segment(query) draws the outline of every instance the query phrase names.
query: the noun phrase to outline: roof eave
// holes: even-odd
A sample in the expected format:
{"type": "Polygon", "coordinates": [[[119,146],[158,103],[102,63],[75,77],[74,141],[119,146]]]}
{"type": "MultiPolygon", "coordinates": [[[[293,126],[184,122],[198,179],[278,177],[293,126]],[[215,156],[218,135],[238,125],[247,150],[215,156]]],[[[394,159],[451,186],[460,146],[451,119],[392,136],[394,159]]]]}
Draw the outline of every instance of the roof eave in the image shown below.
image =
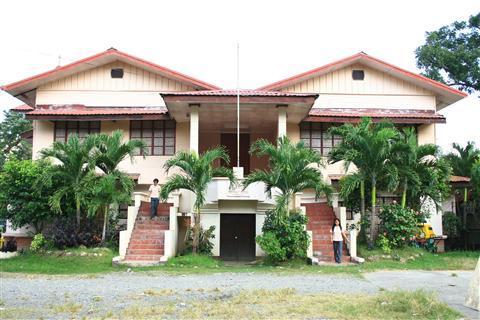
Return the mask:
{"type": "Polygon", "coordinates": [[[166,76],[191,85],[197,88],[211,90],[216,90],[221,89],[216,86],[194,78],[173,70],[111,48],[105,51],[60,67],[5,85],[0,86],[1,90],[5,91],[15,97],[23,93],[28,92],[33,90],[43,83],[35,83],[32,88],[32,82],[44,80],[44,83],[56,80],[55,75],[61,75],[57,78],[60,78],[71,75],[67,72],[78,69],[78,72],[89,69],[94,61],[102,60],[108,60],[104,63],[100,62],[98,66],[102,65],[109,62],[113,57],[123,61],[141,65],[153,72],[161,73],[166,76]],[[81,68],[82,65],[86,65],[86,68],[81,68]]]}

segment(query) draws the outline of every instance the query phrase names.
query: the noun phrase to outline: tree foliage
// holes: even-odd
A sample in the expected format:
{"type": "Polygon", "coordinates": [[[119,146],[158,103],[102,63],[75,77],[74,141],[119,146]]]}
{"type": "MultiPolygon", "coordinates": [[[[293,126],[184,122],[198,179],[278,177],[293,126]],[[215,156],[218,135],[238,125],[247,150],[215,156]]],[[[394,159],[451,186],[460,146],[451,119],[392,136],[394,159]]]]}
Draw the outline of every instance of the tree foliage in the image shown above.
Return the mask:
{"type": "MultiPolygon", "coordinates": [[[[340,161],[344,161],[346,170],[351,164],[355,165],[358,171],[354,177],[349,178],[343,184],[344,189],[343,194],[348,195],[348,190],[353,191],[358,185],[362,185],[361,190],[362,208],[364,208],[364,183],[368,180],[371,185],[371,201],[370,222],[374,219],[376,210],[377,190],[378,183],[383,180],[388,190],[392,190],[398,185],[398,173],[391,160],[391,154],[393,146],[399,137],[399,133],[390,122],[385,122],[375,123],[369,118],[362,118],[361,122],[357,125],[347,123],[341,126],[331,128],[330,132],[342,138],[342,142],[333,149],[329,154],[330,163],[334,163],[340,161]]],[[[370,223],[370,230],[369,245],[373,246],[374,223],[370,223]]]]}
{"type": "MultiPolygon", "coordinates": [[[[452,169],[453,175],[463,176],[471,178],[472,187],[474,196],[480,196],[480,149],[477,149],[474,143],[470,141],[463,147],[456,143],[452,144],[454,151],[447,154],[444,158],[450,165],[452,169]]],[[[465,188],[465,197],[467,196],[465,188]]]]}
{"type": "Polygon", "coordinates": [[[20,160],[12,159],[5,163],[3,172],[0,173],[0,218],[9,220],[14,228],[18,228],[30,225],[34,227],[36,232],[41,232],[46,224],[52,221],[55,215],[49,204],[49,197],[55,190],[55,185],[60,181],[56,180],[48,186],[42,186],[41,180],[51,169],[51,165],[45,161],[20,160]]]}
{"type": "Polygon", "coordinates": [[[81,205],[84,201],[86,193],[83,180],[95,167],[95,159],[93,156],[93,150],[97,143],[98,139],[97,135],[89,135],[83,140],[79,138],[75,133],[68,138],[66,143],[55,141],[52,147],[41,151],[42,157],[55,160],[55,164],[50,172],[50,180],[45,183],[51,183],[52,178],[62,182],[57,187],[50,200],[50,204],[55,211],[61,213],[62,211],[62,200],[71,196],[73,197],[75,202],[77,227],[80,227],[81,219],[81,205]]]}
{"type": "Polygon", "coordinates": [[[167,174],[173,168],[179,168],[180,172],[169,177],[168,181],[162,187],[160,196],[165,202],[172,191],[183,189],[188,190],[195,194],[194,211],[194,217],[192,253],[197,255],[199,244],[200,232],[201,228],[200,221],[200,210],[205,203],[205,199],[207,187],[214,177],[227,177],[233,184],[235,180],[232,169],[224,167],[215,167],[214,164],[219,159],[228,164],[230,159],[226,151],[223,147],[218,147],[207,151],[199,155],[194,152],[178,152],[174,157],[167,160],[164,166],[167,174]]]}
{"type": "Polygon", "coordinates": [[[289,204],[295,193],[300,192],[306,189],[313,189],[317,197],[324,195],[330,196],[331,188],[323,181],[320,169],[323,165],[321,157],[317,152],[304,146],[303,142],[291,143],[288,137],[280,137],[275,145],[268,141],[263,139],[258,140],[251,146],[250,153],[260,157],[265,156],[269,156],[269,168],[265,170],[257,170],[248,175],[243,182],[245,187],[253,183],[260,182],[265,183],[266,192],[271,196],[274,189],[278,190],[282,193],[277,198],[277,208],[276,212],[286,214],[288,213],[289,204]]]}
{"type": "Polygon", "coordinates": [[[26,160],[31,158],[31,146],[29,143],[22,139],[21,134],[26,131],[30,130],[32,127],[31,121],[25,119],[25,116],[21,113],[10,111],[4,111],[4,118],[0,125],[0,171],[6,160],[12,157],[22,160],[26,160]]]}
{"type": "Polygon", "coordinates": [[[450,169],[447,163],[441,159],[440,148],[434,144],[418,144],[416,130],[410,127],[403,129],[400,133],[400,138],[395,144],[392,150],[392,158],[393,164],[398,172],[399,178],[399,186],[402,196],[401,206],[405,208],[408,201],[409,207],[420,210],[421,202],[428,198],[432,200],[439,206],[441,202],[450,193],[449,183],[450,169]]]}
{"type": "Polygon", "coordinates": [[[426,42],[415,51],[418,66],[426,76],[449,85],[455,86],[470,93],[480,90],[480,13],[471,16],[467,21],[456,21],[435,31],[426,33],[426,42]]]}

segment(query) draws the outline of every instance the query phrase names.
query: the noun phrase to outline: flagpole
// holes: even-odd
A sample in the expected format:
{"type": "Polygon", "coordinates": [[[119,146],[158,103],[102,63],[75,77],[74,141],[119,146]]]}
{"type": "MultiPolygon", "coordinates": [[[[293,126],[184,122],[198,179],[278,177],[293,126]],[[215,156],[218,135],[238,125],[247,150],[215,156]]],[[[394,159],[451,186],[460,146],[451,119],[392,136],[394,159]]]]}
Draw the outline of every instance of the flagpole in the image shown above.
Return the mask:
{"type": "Polygon", "coordinates": [[[237,43],[237,167],[240,167],[240,106],[239,77],[239,43],[237,43]]]}

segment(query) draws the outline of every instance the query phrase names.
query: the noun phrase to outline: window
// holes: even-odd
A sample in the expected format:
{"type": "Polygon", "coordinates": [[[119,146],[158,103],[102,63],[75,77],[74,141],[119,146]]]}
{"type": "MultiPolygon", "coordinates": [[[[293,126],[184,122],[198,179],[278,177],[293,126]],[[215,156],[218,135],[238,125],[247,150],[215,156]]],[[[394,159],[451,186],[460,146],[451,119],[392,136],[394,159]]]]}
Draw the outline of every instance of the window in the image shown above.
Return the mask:
{"type": "MultiPolygon", "coordinates": [[[[154,121],[147,120],[141,121],[135,120],[137,121],[131,121],[130,135],[130,139],[136,139],[144,141],[146,147],[145,156],[152,155],[175,155],[175,121],[171,120],[152,120],[154,121]]],[[[139,150],[137,155],[143,155],[139,150]]]]}
{"type": "Polygon", "coordinates": [[[117,78],[119,79],[123,78],[124,72],[124,70],[120,68],[116,68],[118,69],[111,69],[111,78],[117,78]]]}
{"type": "Polygon", "coordinates": [[[55,141],[66,142],[71,134],[77,134],[81,140],[85,137],[90,134],[100,133],[100,121],[55,121],[54,139],[55,141]]]}
{"type": "Polygon", "coordinates": [[[364,80],[365,75],[364,70],[352,70],[352,79],[355,80],[364,80]]]}
{"type": "Polygon", "coordinates": [[[304,142],[305,146],[317,151],[322,155],[326,156],[334,146],[338,145],[341,141],[341,137],[335,135],[331,135],[328,130],[333,124],[326,123],[304,122],[300,124],[300,139],[304,142]]]}

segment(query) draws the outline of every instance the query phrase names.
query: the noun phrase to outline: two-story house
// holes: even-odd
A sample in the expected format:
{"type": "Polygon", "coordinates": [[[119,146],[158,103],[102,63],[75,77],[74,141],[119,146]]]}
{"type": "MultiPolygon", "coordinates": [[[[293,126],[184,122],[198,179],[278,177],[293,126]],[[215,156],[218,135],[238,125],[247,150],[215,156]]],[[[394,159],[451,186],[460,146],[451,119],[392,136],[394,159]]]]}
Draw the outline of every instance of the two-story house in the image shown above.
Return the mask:
{"type": "MultiPolygon", "coordinates": [[[[116,129],[124,130],[124,139],[142,139],[146,144],[148,152],[135,158],[134,163],[125,160],[120,166],[136,180],[135,203],[128,210],[128,229],[121,232],[120,247],[120,259],[124,261],[157,262],[167,259],[181,249],[192,206],[192,195],[183,189],[172,195],[168,202],[159,209],[165,218],[154,222],[141,218],[148,213],[148,196],[146,191],[154,178],[158,178],[161,185],[167,178],[162,165],[180,149],[201,152],[218,145],[225,145],[235,165],[237,157],[237,90],[227,90],[113,49],[2,87],[4,91],[27,103],[16,111],[26,112],[26,117],[33,120],[33,157],[37,159],[39,150],[50,146],[53,141],[65,141],[72,132],[82,136],[99,132],[109,133],[116,129]]],[[[266,168],[268,159],[251,156],[248,152],[250,145],[260,137],[275,142],[277,137],[287,135],[294,142],[301,140],[308,146],[325,156],[339,141],[338,137],[332,136],[326,131],[329,127],[347,122],[357,122],[365,115],[377,120],[388,119],[399,125],[414,126],[417,130],[419,143],[435,143],[435,125],[447,121],[437,111],[465,97],[465,93],[372,57],[362,52],[313,70],[252,90],[240,90],[240,136],[239,159],[241,170],[235,170],[240,178],[253,170],[266,168]]],[[[263,184],[252,185],[246,189],[229,189],[228,179],[217,178],[208,186],[207,203],[201,211],[201,219],[203,227],[216,226],[213,254],[226,259],[250,259],[263,254],[255,242],[255,236],[260,234],[266,211],[273,206],[274,200],[265,195],[263,184]]],[[[337,197],[329,207],[325,199],[316,200],[310,191],[296,195],[295,204],[309,216],[308,230],[312,237],[312,244],[308,254],[315,260],[329,260],[333,253],[324,227],[337,215],[344,226],[347,220],[359,219],[348,215],[337,197]]],[[[324,168],[324,178],[331,182],[338,180],[345,171],[341,163],[324,168]]],[[[431,220],[436,232],[441,235],[441,215],[434,213],[431,220]]],[[[356,256],[354,231],[350,255],[356,256]]]]}

